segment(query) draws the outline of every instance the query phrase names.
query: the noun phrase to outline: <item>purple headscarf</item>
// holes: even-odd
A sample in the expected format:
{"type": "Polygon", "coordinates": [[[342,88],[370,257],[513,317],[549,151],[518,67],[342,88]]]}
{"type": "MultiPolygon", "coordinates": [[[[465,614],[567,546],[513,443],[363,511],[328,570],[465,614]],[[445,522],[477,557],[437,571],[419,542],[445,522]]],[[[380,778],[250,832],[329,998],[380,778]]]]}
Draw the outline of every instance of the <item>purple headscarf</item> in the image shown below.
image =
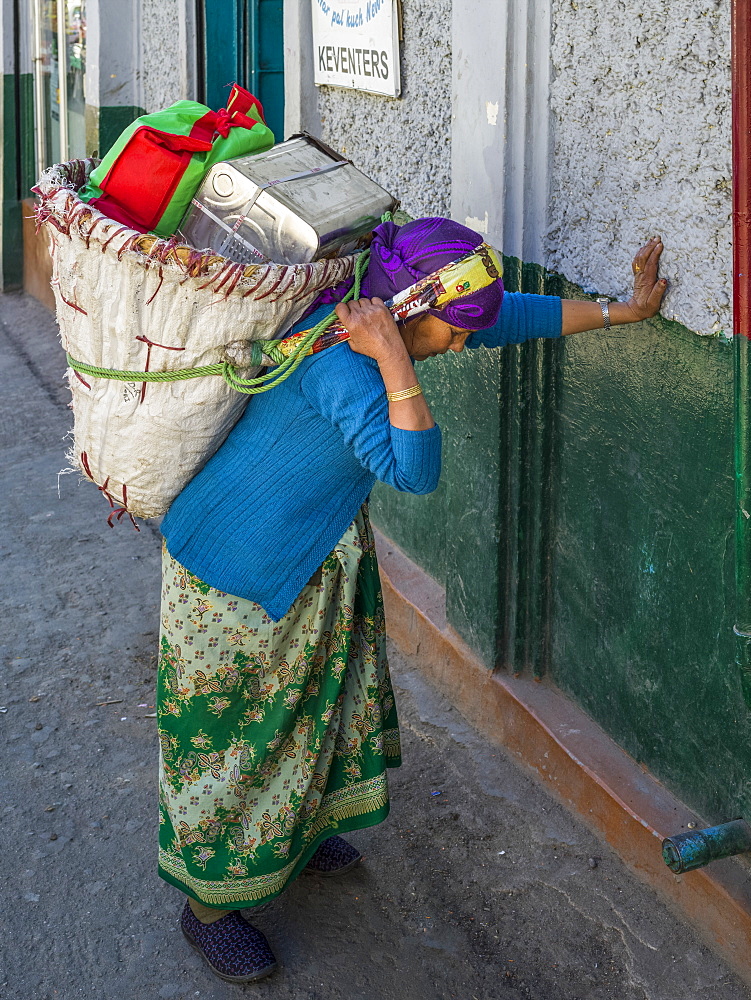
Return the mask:
{"type": "MultiPolygon", "coordinates": [[[[483,237],[471,229],[446,218],[433,217],[414,220],[400,228],[390,221],[375,227],[367,273],[362,284],[362,295],[370,297],[376,296],[386,300],[445,265],[454,261],[483,242],[483,237]]],[[[430,313],[455,327],[472,330],[484,329],[494,325],[500,312],[503,296],[503,282],[499,279],[481,290],[454,300],[440,310],[430,309],[430,313]]],[[[352,285],[352,280],[325,291],[308,311],[309,313],[322,304],[339,302],[352,285]]]]}

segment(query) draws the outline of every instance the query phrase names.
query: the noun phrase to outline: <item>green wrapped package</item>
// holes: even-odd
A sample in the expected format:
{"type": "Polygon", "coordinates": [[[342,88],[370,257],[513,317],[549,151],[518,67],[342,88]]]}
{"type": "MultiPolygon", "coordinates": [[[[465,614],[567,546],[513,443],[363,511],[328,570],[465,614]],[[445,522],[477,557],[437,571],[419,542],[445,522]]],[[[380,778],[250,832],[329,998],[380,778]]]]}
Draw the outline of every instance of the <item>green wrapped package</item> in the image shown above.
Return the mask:
{"type": "Polygon", "coordinates": [[[251,93],[235,84],[225,109],[215,112],[195,101],[179,101],[165,110],[142,116],[128,126],[92,174],[80,197],[110,218],[141,232],[152,232],[161,237],[174,235],[206,173],[215,163],[266,151],[274,145],[274,135],[265,123],[261,105],[251,93]]]}

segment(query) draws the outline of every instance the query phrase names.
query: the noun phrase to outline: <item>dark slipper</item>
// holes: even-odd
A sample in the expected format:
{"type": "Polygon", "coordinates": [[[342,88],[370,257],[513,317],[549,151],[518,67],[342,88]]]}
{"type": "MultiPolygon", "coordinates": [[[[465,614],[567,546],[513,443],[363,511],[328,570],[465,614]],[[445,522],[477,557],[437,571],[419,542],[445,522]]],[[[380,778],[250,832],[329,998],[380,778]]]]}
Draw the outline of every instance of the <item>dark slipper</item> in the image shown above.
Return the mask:
{"type": "Polygon", "coordinates": [[[223,980],[234,983],[250,983],[270,975],[277,967],[277,961],[263,933],[247,922],[238,911],[233,911],[211,924],[203,924],[195,916],[187,901],[180,920],[181,929],[191,945],[204,959],[214,973],[223,980]]]}
{"type": "Polygon", "coordinates": [[[313,855],[306,866],[305,871],[324,876],[334,876],[339,875],[355,867],[362,859],[361,853],[341,837],[336,835],[322,842],[313,855]]]}

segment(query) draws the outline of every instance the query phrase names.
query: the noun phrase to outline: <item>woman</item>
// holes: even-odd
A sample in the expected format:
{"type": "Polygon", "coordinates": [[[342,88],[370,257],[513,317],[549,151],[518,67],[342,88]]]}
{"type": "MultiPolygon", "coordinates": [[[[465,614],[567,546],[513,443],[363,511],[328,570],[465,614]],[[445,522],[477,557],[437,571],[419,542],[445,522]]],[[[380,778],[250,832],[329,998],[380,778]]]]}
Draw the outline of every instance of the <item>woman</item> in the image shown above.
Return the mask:
{"type": "MultiPolygon", "coordinates": [[[[379,823],[388,813],[387,769],[401,763],[398,724],[384,647],[384,622],[379,579],[366,502],[376,478],[409,493],[431,493],[439,479],[441,437],[418,383],[413,363],[438,354],[601,328],[608,318],[601,304],[530,295],[504,295],[500,276],[478,288],[458,287],[454,300],[397,326],[382,301],[483,244],[480,235],[447,219],[424,219],[400,228],[389,222],[376,229],[362,298],[335,308],[351,339],[307,358],[290,378],[270,393],[254,398],[221,449],[176,499],[162,525],[165,541],[158,713],[161,744],[159,873],[188,896],[180,923],[187,938],[221,978],[246,983],[272,973],[277,963],[265,937],[239,914],[276,896],[302,871],[337,876],[358,863],[361,854],[338,834],[379,823]]],[[[635,289],[629,302],[609,305],[612,324],[635,322],[657,314],[667,283],[656,278],[662,242],[653,238],[634,258],[635,289]]],[[[309,329],[330,310],[321,303],[296,329],[309,329]]]]}

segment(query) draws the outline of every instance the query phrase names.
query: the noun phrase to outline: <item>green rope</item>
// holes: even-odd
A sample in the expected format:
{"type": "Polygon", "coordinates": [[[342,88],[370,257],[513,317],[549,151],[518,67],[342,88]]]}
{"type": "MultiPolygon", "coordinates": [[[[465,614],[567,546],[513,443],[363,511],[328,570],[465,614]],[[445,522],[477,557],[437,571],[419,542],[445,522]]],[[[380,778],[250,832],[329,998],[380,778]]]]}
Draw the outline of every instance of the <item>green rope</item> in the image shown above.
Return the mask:
{"type": "MultiPolygon", "coordinates": [[[[297,369],[313,344],[337,318],[333,311],[302,337],[289,357],[284,356],[274,341],[251,341],[251,365],[262,365],[264,353],[276,366],[271,371],[252,379],[243,379],[238,376],[235,367],[228,362],[164,372],[128,371],[102,368],[77,361],[67,354],[68,366],[82,375],[128,382],[169,382],[211,375],[221,375],[230,387],[241,393],[256,394],[270,390],[284,381],[297,369]]],[[[343,297],[342,302],[359,297],[361,283],[369,258],[369,250],[360,253],[356,263],[353,288],[343,297]]]]}

